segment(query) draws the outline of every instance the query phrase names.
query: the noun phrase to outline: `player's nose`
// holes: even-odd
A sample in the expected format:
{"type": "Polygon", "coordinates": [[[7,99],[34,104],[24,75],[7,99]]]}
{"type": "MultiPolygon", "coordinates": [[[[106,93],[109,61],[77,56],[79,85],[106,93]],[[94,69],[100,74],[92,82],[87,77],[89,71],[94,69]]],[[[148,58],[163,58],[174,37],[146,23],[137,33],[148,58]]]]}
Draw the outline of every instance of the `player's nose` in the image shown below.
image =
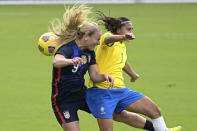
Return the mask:
{"type": "Polygon", "coordinates": [[[135,39],[136,38],[133,32],[130,34],[132,34],[132,38],[135,39]]]}

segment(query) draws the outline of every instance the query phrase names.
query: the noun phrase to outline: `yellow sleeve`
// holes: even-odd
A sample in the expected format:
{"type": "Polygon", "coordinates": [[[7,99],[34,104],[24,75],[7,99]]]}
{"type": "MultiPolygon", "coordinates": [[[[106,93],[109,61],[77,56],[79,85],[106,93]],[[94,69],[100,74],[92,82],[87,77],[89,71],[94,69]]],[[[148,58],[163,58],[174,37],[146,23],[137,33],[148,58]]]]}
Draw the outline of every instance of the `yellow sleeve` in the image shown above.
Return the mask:
{"type": "Polygon", "coordinates": [[[110,47],[114,44],[112,43],[105,43],[105,38],[108,36],[113,35],[109,32],[107,32],[101,36],[100,42],[101,46],[108,46],[110,47]]]}

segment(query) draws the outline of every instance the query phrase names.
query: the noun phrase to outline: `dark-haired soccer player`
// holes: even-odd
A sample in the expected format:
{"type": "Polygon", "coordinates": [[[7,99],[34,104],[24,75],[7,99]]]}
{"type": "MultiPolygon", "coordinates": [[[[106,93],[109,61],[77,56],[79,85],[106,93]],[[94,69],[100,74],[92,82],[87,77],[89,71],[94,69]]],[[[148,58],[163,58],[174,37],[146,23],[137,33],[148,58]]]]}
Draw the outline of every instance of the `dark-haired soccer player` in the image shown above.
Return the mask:
{"type": "Polygon", "coordinates": [[[86,100],[89,107],[93,115],[96,117],[101,131],[113,131],[113,116],[115,112],[117,117],[117,114],[121,114],[121,112],[125,110],[134,112],[142,114],[147,116],[151,118],[153,125],[154,129],[151,129],[151,131],[178,131],[182,128],[179,126],[171,129],[167,129],[166,125],[162,116],[160,108],[148,97],[138,92],[132,90],[125,86],[124,79],[122,74],[122,70],[126,72],[131,78],[131,82],[134,82],[139,76],[132,68],[127,61],[127,57],[126,50],[125,41],[129,41],[135,39],[135,35],[133,33],[133,25],[131,21],[127,18],[123,17],[115,18],[106,16],[100,12],[100,16],[99,20],[103,21],[105,27],[109,32],[102,35],[100,42],[97,49],[96,56],[97,63],[100,73],[106,73],[110,75],[114,78],[114,89],[108,89],[109,83],[105,82],[97,83],[93,82],[90,78],[89,88],[90,87],[87,91],[86,96],[86,100]]]}

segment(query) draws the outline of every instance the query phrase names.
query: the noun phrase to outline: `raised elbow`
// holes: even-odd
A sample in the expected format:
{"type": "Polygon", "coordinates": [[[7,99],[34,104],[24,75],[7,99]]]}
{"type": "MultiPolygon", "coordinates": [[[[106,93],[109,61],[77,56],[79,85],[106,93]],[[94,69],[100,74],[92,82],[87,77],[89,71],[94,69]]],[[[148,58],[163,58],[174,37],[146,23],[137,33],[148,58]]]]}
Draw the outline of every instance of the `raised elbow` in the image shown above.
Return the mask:
{"type": "Polygon", "coordinates": [[[53,63],[53,67],[59,68],[60,67],[55,59],[54,61],[53,59],[52,65],[53,63]]]}

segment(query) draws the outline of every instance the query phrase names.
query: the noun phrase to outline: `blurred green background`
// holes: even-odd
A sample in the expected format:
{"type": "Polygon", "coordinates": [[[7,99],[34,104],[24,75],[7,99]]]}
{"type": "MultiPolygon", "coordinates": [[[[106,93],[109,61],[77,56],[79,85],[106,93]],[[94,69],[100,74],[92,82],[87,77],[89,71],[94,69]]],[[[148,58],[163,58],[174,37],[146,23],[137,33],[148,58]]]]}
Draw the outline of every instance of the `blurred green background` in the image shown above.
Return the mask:
{"type": "MultiPolygon", "coordinates": [[[[101,10],[107,15],[116,17],[123,16],[130,18],[134,25],[134,32],[137,38],[127,45],[128,60],[135,70],[142,77],[134,83],[130,83],[130,78],[125,75],[125,83],[130,88],[143,93],[147,95],[161,107],[167,126],[172,127],[177,125],[181,125],[184,131],[196,131],[197,115],[197,90],[196,86],[197,70],[197,4],[129,4],[123,5],[89,5],[95,10],[101,10]]],[[[52,57],[47,57],[41,54],[37,47],[37,42],[40,35],[48,31],[50,21],[56,18],[61,18],[64,11],[64,5],[46,5],[6,6],[0,5],[0,43],[1,47],[0,56],[1,60],[0,77],[1,86],[0,99],[0,131],[48,131],[61,130],[52,111],[50,98],[51,94],[52,57]]],[[[92,115],[79,111],[80,125],[82,131],[99,131],[95,118],[92,115]]],[[[114,122],[114,131],[135,131],[139,130],[120,123],[114,122]]],[[[88,75],[86,79],[88,82],[88,75]]]]}

